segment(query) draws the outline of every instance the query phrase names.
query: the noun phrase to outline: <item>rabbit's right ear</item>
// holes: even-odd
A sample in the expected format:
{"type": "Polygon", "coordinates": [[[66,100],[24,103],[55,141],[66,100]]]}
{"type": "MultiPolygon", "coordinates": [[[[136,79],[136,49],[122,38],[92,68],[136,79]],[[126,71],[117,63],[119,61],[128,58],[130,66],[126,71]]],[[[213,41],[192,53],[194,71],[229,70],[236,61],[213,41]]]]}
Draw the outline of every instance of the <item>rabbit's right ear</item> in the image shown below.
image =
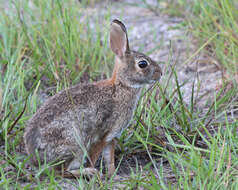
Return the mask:
{"type": "Polygon", "coordinates": [[[113,20],[111,24],[110,33],[110,45],[111,49],[117,56],[122,57],[126,54],[125,53],[130,51],[129,49],[129,45],[128,40],[126,28],[124,24],[121,21],[117,20],[113,20]]]}

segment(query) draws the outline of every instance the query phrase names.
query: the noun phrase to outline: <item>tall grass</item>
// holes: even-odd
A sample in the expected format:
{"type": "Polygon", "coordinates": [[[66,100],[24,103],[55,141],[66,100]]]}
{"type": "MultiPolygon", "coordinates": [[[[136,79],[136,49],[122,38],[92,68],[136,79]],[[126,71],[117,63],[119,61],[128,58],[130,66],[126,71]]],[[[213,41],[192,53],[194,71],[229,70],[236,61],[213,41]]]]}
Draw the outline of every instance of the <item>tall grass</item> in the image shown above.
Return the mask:
{"type": "MultiPolygon", "coordinates": [[[[86,78],[90,81],[102,77],[101,73],[108,76],[112,67],[112,53],[108,51],[107,38],[108,25],[110,18],[106,16],[103,24],[97,20],[94,21],[95,27],[90,27],[89,18],[84,15],[85,3],[72,0],[66,1],[54,0],[10,1],[7,9],[1,7],[0,16],[0,116],[0,189],[64,189],[64,183],[80,189],[110,189],[114,186],[118,186],[122,189],[227,189],[234,189],[238,186],[237,169],[238,159],[237,155],[238,145],[237,131],[238,121],[234,117],[230,117],[232,110],[237,103],[237,88],[232,88],[223,95],[223,89],[217,94],[213,102],[204,115],[204,110],[197,110],[195,101],[192,97],[189,105],[185,104],[181,89],[181,85],[177,78],[176,71],[172,71],[177,84],[172,87],[170,75],[164,74],[163,81],[155,86],[141,98],[134,120],[129,129],[124,131],[118,142],[120,150],[116,158],[124,162],[123,157],[127,158],[139,156],[146,157],[151,161],[142,168],[136,163],[136,167],[132,167],[130,173],[125,180],[117,182],[113,180],[103,181],[95,177],[89,181],[82,178],[71,180],[63,179],[50,170],[48,163],[33,171],[28,168],[28,156],[22,153],[22,137],[26,122],[47,97],[70,85],[77,83],[86,78]],[[170,174],[166,175],[165,168],[169,168],[170,174]]],[[[220,6],[217,1],[211,2],[202,1],[200,6],[197,1],[193,1],[186,11],[190,11],[193,19],[189,19],[186,26],[193,29],[193,34],[197,36],[201,44],[213,35],[217,34],[214,40],[209,44],[212,49],[211,53],[215,53],[223,65],[229,69],[237,63],[236,46],[236,37],[226,37],[226,32],[235,27],[236,18],[233,6],[234,1],[222,1],[220,6]],[[228,20],[231,16],[227,7],[232,9],[234,20],[228,20]],[[212,18],[219,18],[219,23],[209,20],[208,16],[212,18]],[[223,9],[226,14],[226,19],[219,15],[223,9]],[[204,23],[204,27],[200,28],[199,19],[204,23]],[[212,5],[221,11],[214,12],[212,5]],[[228,53],[224,53],[226,46],[228,53]],[[202,29],[202,34],[198,33],[202,29]]],[[[181,0],[176,5],[181,9],[187,1],[181,0]]],[[[233,29],[234,34],[237,35],[237,30],[233,29]]],[[[191,89],[192,95],[195,90],[191,89]]],[[[168,62],[166,66],[172,64],[168,62]]]]}
{"type": "MultiPolygon", "coordinates": [[[[12,1],[10,9],[1,9],[0,26],[1,39],[0,43],[1,57],[1,79],[2,99],[1,103],[4,110],[4,116],[10,116],[7,118],[15,118],[23,109],[24,104],[29,94],[28,102],[28,106],[24,113],[33,113],[39,103],[42,99],[38,94],[43,94],[42,89],[44,90],[50,87],[55,86],[44,93],[50,94],[60,90],[66,86],[77,83],[84,72],[87,72],[91,81],[102,69],[107,68],[106,64],[111,62],[112,58],[111,54],[106,51],[107,29],[106,24],[100,33],[98,25],[91,29],[86,18],[83,18],[81,11],[83,10],[79,3],[72,1],[63,2],[61,1],[36,1],[30,2],[22,0],[23,1],[12,1]],[[34,109],[29,109],[32,105],[34,109]]],[[[18,123],[25,121],[23,116],[18,123]]],[[[104,22],[107,23],[107,17],[104,22]]]]}
{"type": "MultiPolygon", "coordinates": [[[[215,64],[219,63],[222,68],[229,74],[225,75],[233,74],[231,76],[237,75],[238,69],[238,14],[237,10],[238,8],[238,4],[236,0],[215,0],[211,1],[201,0],[181,0],[177,1],[169,0],[157,0],[157,6],[151,6],[148,1],[142,0],[146,6],[156,12],[162,12],[174,16],[179,16],[185,18],[185,26],[190,32],[197,40],[199,46],[201,46],[210,39],[213,38],[206,46],[204,50],[210,57],[214,57],[216,60],[215,64]]],[[[227,77],[230,79],[233,77],[227,77]]]]}
{"type": "MultiPolygon", "coordinates": [[[[0,152],[1,170],[1,174],[0,187],[6,189],[13,187],[18,188],[20,184],[13,182],[17,179],[28,175],[24,169],[26,161],[28,160],[27,156],[19,155],[19,147],[22,146],[22,136],[26,122],[32,115],[44,100],[46,96],[51,96],[60,90],[81,80],[87,80],[91,81],[100,76],[101,70],[106,76],[112,65],[112,55],[107,48],[107,41],[109,18],[106,17],[102,26],[96,20],[94,28],[90,27],[88,18],[83,15],[84,7],[80,2],[72,0],[66,1],[50,1],[46,0],[40,1],[33,1],[21,0],[19,1],[9,1],[6,7],[1,7],[0,16],[0,89],[0,142],[1,148],[0,152]],[[8,167],[13,168],[9,171],[4,169],[8,167]]],[[[55,180],[54,174],[48,172],[49,177],[55,180]]],[[[33,183],[38,183],[39,177],[33,183]]],[[[2,5],[5,5],[5,1],[3,1],[2,5]]]]}
{"type": "Polygon", "coordinates": [[[195,36],[199,39],[201,39],[200,43],[204,43],[208,39],[215,34],[217,34],[216,38],[206,47],[207,52],[212,56],[215,56],[220,63],[232,74],[237,74],[238,69],[238,57],[237,53],[238,49],[238,11],[237,13],[238,6],[237,1],[233,0],[229,1],[224,0],[214,1],[208,1],[202,0],[204,1],[194,1],[194,3],[191,7],[192,12],[193,16],[188,20],[191,24],[191,30],[195,36]]]}

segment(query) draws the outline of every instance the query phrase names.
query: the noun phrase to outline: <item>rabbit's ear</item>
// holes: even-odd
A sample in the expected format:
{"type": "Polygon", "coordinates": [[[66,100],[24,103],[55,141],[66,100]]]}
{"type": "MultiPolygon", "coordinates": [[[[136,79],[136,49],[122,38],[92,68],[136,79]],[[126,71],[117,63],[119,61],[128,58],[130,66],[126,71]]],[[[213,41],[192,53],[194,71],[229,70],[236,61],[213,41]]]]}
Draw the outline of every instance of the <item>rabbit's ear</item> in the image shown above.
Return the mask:
{"type": "Polygon", "coordinates": [[[127,34],[126,28],[124,24],[121,21],[117,20],[113,20],[111,24],[110,33],[110,46],[112,50],[117,56],[122,57],[124,56],[126,52],[129,52],[129,46],[127,34]]]}

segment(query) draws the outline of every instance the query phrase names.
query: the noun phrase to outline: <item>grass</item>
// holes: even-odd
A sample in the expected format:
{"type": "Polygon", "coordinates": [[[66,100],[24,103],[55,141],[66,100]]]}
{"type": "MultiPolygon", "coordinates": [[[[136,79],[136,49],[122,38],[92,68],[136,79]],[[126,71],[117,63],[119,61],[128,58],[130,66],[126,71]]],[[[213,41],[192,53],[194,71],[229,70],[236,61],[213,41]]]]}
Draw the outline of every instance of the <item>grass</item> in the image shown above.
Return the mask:
{"type": "Polygon", "coordinates": [[[145,6],[155,12],[162,12],[169,15],[173,16],[177,16],[185,18],[185,25],[187,29],[197,40],[198,46],[206,45],[203,49],[209,57],[213,57],[215,60],[212,64],[219,64],[223,68],[226,73],[226,76],[229,80],[233,77],[228,77],[231,76],[237,75],[238,56],[236,52],[238,51],[238,11],[237,13],[238,4],[236,0],[229,0],[231,1],[223,0],[208,1],[204,0],[181,0],[177,1],[169,0],[157,0],[156,6],[151,6],[146,0],[142,0],[145,6]],[[212,40],[207,44],[205,43],[212,38],[212,40]]]}
{"type": "MultiPolygon", "coordinates": [[[[46,96],[50,96],[70,85],[76,84],[88,77],[90,81],[109,76],[112,69],[113,54],[109,51],[107,42],[110,17],[106,15],[103,27],[96,19],[94,28],[89,27],[89,19],[83,13],[85,6],[74,0],[64,1],[34,0],[31,5],[27,0],[11,1],[9,9],[1,8],[0,19],[0,113],[0,189],[63,189],[63,182],[67,181],[67,183],[79,189],[111,189],[113,185],[124,184],[123,189],[136,189],[143,188],[152,190],[157,189],[236,189],[238,182],[238,159],[237,155],[238,147],[237,127],[238,123],[237,116],[233,115],[237,109],[237,89],[234,83],[232,88],[226,89],[226,83],[215,96],[213,102],[209,102],[204,110],[199,108],[195,100],[194,89],[191,89],[191,97],[190,104],[186,104],[181,90],[182,86],[178,80],[176,70],[170,69],[173,73],[166,74],[173,63],[165,63],[165,74],[161,83],[155,86],[141,98],[134,120],[129,129],[124,131],[118,142],[120,149],[117,159],[121,159],[121,166],[124,157],[137,156],[146,157],[152,161],[141,168],[137,162],[126,179],[119,182],[109,180],[107,184],[95,176],[92,180],[88,181],[83,178],[72,180],[63,179],[49,169],[49,165],[45,164],[38,169],[30,172],[27,163],[29,158],[22,153],[22,136],[26,122],[43,102],[46,96]],[[176,84],[172,83],[171,75],[176,84]],[[166,170],[171,171],[167,176],[166,170]]],[[[218,60],[222,67],[230,73],[235,74],[237,70],[237,27],[235,7],[235,1],[199,1],[195,1],[185,8],[187,0],[182,0],[175,4],[165,4],[169,1],[158,1],[178,10],[186,10],[184,14],[179,15],[185,17],[185,28],[191,31],[198,41],[198,46],[218,60]],[[206,42],[214,36],[210,43],[206,42]]]]}

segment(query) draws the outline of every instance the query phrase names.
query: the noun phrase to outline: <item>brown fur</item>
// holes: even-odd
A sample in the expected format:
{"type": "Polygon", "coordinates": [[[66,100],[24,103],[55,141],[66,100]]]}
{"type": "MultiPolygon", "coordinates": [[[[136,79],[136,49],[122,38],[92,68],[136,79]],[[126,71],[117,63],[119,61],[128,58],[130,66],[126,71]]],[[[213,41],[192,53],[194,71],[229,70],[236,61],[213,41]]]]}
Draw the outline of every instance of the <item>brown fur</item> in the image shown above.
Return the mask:
{"type": "Polygon", "coordinates": [[[24,137],[27,153],[32,156],[32,160],[35,165],[38,165],[37,155],[38,153],[40,163],[46,162],[63,161],[69,166],[75,158],[82,164],[83,158],[86,152],[91,162],[91,167],[93,167],[101,152],[104,151],[104,156],[107,163],[109,174],[112,175],[115,169],[114,162],[114,148],[115,144],[113,139],[120,134],[129,124],[132,117],[140,95],[143,86],[152,82],[158,81],[161,76],[161,69],[156,63],[144,54],[134,51],[130,51],[125,27],[120,21],[116,20],[112,22],[110,35],[111,49],[116,55],[116,61],[112,76],[110,79],[105,80],[89,84],[79,84],[68,89],[62,91],[47,100],[28,122],[25,132],[24,137]],[[142,69],[138,65],[141,59],[148,61],[148,66],[142,69]]]}
{"type": "Polygon", "coordinates": [[[92,145],[90,151],[89,150],[90,167],[94,167],[95,164],[98,159],[98,158],[103,150],[107,143],[106,140],[106,135],[102,140],[92,145]]]}

